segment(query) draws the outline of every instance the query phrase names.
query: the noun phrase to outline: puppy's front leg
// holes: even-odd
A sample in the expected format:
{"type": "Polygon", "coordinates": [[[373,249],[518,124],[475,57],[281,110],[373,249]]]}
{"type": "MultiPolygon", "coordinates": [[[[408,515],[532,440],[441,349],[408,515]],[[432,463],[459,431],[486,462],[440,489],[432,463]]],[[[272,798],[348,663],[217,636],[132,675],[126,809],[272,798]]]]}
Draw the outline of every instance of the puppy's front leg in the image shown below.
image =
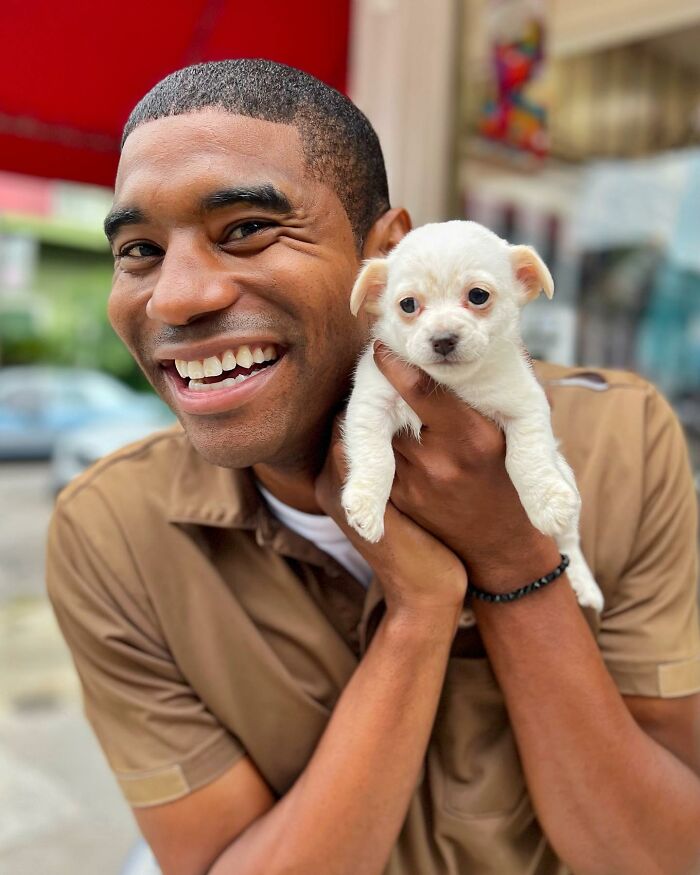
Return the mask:
{"type": "Polygon", "coordinates": [[[506,468],[532,524],[546,535],[556,536],[573,526],[577,526],[580,507],[580,499],[571,470],[557,449],[547,408],[546,415],[540,412],[508,419],[504,423],[506,438],[506,468]]]}
{"type": "Polygon", "coordinates": [[[597,584],[581,550],[579,534],[576,527],[572,526],[565,532],[556,537],[557,544],[561,552],[569,556],[570,564],[567,570],[567,576],[580,604],[594,608],[599,614],[605,605],[603,595],[597,584]]]}
{"type": "MultiPolygon", "coordinates": [[[[395,462],[392,444],[393,435],[405,424],[408,410],[417,420],[414,414],[375,366],[371,350],[360,360],[342,431],[344,448],[348,467],[348,476],[340,499],[349,524],[368,541],[375,542],[383,537],[385,508],[391,491],[395,472],[395,462]]],[[[420,432],[420,421],[416,428],[420,432]]]]}

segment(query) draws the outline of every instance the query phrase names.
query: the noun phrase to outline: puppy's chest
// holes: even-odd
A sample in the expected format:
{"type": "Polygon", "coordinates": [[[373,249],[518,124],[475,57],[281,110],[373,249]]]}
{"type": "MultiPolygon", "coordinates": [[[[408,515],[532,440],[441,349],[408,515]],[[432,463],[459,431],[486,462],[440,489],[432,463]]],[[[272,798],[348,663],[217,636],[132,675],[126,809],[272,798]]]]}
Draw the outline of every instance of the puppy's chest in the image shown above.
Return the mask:
{"type": "Polygon", "coordinates": [[[476,384],[457,386],[451,389],[464,403],[473,408],[486,417],[497,420],[508,411],[509,406],[500,386],[480,386],[476,384]]]}

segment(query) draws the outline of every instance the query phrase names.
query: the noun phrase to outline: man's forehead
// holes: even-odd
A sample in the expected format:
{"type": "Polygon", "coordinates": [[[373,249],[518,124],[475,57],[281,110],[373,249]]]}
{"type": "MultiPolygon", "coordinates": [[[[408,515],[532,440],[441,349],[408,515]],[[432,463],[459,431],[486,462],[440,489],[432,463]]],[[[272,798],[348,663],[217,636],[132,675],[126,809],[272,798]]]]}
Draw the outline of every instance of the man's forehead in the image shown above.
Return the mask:
{"type": "Polygon", "coordinates": [[[208,187],[215,189],[227,186],[271,183],[291,197],[309,181],[299,133],[296,127],[247,117],[216,110],[207,110],[149,121],[137,127],[126,140],[121,157],[115,187],[116,201],[131,201],[154,190],[166,188],[182,188],[199,197],[208,187]]]}

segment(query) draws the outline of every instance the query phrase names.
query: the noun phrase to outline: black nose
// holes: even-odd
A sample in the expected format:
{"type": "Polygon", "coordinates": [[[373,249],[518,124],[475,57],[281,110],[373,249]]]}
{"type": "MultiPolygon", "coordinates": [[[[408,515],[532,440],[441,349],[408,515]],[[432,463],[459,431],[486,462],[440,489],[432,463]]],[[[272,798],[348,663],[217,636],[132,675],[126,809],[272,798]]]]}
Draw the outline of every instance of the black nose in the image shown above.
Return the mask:
{"type": "Polygon", "coordinates": [[[450,333],[448,334],[440,335],[432,339],[432,344],[434,351],[441,355],[445,356],[453,350],[457,344],[458,338],[457,334],[450,333]]]}

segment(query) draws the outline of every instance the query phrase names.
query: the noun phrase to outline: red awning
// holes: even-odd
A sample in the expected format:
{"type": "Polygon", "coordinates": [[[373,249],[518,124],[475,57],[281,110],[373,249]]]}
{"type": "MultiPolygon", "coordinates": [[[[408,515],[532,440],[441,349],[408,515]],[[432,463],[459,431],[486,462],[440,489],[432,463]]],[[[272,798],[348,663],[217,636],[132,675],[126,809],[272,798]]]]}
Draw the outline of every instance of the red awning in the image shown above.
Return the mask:
{"type": "Polygon", "coordinates": [[[268,0],[262,3],[227,0],[149,0],[137,3],[107,4],[76,0],[3,0],[0,16],[2,47],[0,54],[0,170],[107,185],[114,183],[121,129],[135,103],[154,84],[170,71],[199,61],[241,57],[264,57],[300,67],[340,90],[345,88],[350,0],[268,0]]]}

